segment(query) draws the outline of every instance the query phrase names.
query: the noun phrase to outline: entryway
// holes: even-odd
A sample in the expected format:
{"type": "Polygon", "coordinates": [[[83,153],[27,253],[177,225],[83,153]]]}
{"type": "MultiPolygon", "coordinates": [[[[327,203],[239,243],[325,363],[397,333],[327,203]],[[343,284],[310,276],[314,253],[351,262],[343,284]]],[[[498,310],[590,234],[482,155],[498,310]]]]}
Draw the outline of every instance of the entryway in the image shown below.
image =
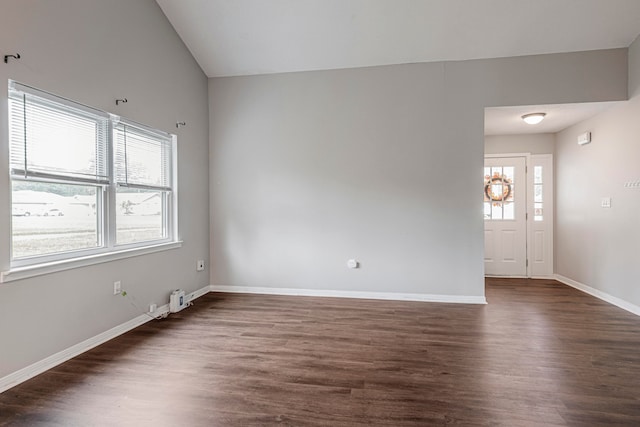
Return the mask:
{"type": "Polygon", "coordinates": [[[552,173],[552,155],[533,155],[526,153],[485,155],[483,196],[484,216],[484,255],[485,275],[490,276],[517,277],[550,277],[553,273],[553,224],[552,209],[553,196],[552,173]]]}

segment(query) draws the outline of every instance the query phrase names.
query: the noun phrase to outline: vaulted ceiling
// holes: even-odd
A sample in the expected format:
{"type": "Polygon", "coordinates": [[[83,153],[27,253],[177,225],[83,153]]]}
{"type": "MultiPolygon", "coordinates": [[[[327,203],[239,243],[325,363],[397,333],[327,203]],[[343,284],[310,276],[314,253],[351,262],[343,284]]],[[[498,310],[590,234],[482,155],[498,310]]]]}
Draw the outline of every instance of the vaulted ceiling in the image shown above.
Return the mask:
{"type": "Polygon", "coordinates": [[[156,0],[178,33],[208,76],[227,76],[345,68],[392,64],[516,56],[622,47],[628,47],[640,32],[640,0],[156,0]]]}

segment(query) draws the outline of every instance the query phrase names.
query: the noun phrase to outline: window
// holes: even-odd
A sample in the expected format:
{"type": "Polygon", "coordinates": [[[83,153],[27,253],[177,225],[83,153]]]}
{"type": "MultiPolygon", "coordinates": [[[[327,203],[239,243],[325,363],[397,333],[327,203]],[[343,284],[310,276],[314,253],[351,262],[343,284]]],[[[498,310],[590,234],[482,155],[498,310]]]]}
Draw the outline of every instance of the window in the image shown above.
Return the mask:
{"type": "Polygon", "coordinates": [[[503,167],[484,167],[484,220],[511,220],[515,219],[514,193],[514,176],[515,168],[511,166],[503,167]]]}
{"type": "Polygon", "coordinates": [[[543,166],[534,166],[534,221],[544,221],[543,210],[543,166]]]}
{"type": "Polygon", "coordinates": [[[13,266],[22,266],[141,247],[175,241],[175,140],[173,136],[95,109],[10,81],[9,86],[9,118],[12,231],[11,252],[13,266]]]}
{"type": "Polygon", "coordinates": [[[165,136],[121,121],[114,128],[115,154],[116,208],[116,244],[127,244],[143,241],[149,241],[167,238],[170,224],[169,209],[171,189],[171,161],[172,157],[171,140],[165,136]]]}

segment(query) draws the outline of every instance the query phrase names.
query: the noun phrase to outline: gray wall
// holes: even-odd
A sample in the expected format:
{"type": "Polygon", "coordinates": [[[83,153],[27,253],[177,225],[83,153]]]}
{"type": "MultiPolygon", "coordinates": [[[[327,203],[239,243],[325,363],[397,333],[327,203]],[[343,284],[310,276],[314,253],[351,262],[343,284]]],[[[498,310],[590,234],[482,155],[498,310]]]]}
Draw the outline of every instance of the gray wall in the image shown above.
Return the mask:
{"type": "Polygon", "coordinates": [[[485,154],[521,153],[542,154],[553,154],[555,149],[555,134],[523,134],[521,135],[497,135],[485,136],[485,154]]]}
{"type": "Polygon", "coordinates": [[[612,50],[473,61],[418,64],[273,75],[209,79],[211,180],[211,283],[215,285],[476,296],[484,296],[481,198],[484,145],[484,107],[622,100],[627,97],[627,50],[612,50]],[[351,257],[363,263],[360,270],[347,270],[345,263],[351,257]]]}
{"type": "Polygon", "coordinates": [[[191,292],[209,284],[208,273],[195,273],[195,261],[209,257],[208,222],[208,118],[207,79],[153,0],[55,0],[0,0],[0,54],[20,52],[22,59],[5,64],[0,61],[0,271],[9,269],[10,223],[7,128],[7,79],[13,79],[175,134],[175,121],[184,120],[189,125],[178,131],[179,190],[179,228],[184,244],[182,248],[8,283],[0,284],[0,378],[140,315],[151,302],[166,304],[171,290],[180,287],[191,292]],[[113,280],[121,280],[123,286],[141,307],[140,312],[124,298],[112,295],[113,280]],[[114,99],[127,96],[129,103],[116,108],[114,99]]]}
{"type": "MultiPolygon", "coordinates": [[[[612,108],[606,112],[567,129],[557,134],[556,157],[556,273],[636,305],[640,307],[640,265],[638,258],[640,251],[640,190],[624,188],[624,182],[640,180],[640,145],[638,137],[640,130],[640,93],[636,91],[634,97],[628,102],[612,108]],[[578,147],[576,139],[579,134],[586,131],[592,131],[592,144],[578,147]],[[604,209],[600,207],[602,197],[612,197],[611,209],[604,209]]],[[[634,83],[640,81],[640,41],[636,40],[630,49],[630,93],[634,83]]]]}

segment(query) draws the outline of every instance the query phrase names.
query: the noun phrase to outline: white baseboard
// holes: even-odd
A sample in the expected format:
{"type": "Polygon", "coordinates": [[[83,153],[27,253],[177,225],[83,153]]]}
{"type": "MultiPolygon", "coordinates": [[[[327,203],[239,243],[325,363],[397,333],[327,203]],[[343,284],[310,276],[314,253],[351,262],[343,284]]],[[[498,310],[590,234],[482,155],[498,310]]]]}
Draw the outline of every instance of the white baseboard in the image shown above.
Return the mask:
{"type": "Polygon", "coordinates": [[[586,293],[636,315],[640,316],[640,306],[628,302],[619,298],[586,285],[556,273],[555,279],[560,282],[586,293]]]}
{"type": "MultiPolygon", "coordinates": [[[[158,317],[169,312],[169,305],[165,304],[157,309],[152,316],[146,313],[79,343],[1,378],[0,379],[0,393],[5,391],[42,373],[83,353],[90,350],[135,328],[149,321],[153,320],[153,316],[158,317]]],[[[189,294],[191,297],[188,302],[210,292],[210,285],[189,294]]]]}
{"type": "Polygon", "coordinates": [[[190,293],[186,295],[186,302],[189,302],[198,298],[210,292],[211,292],[210,286],[206,286],[202,288],[190,293]]]}
{"type": "Polygon", "coordinates": [[[418,294],[375,292],[351,291],[329,290],[319,290],[288,288],[245,287],[243,286],[226,286],[210,285],[211,292],[224,292],[237,293],[299,296],[332,297],[366,299],[391,300],[432,302],[447,303],[487,304],[485,296],[432,295],[433,294],[418,294]]]}

